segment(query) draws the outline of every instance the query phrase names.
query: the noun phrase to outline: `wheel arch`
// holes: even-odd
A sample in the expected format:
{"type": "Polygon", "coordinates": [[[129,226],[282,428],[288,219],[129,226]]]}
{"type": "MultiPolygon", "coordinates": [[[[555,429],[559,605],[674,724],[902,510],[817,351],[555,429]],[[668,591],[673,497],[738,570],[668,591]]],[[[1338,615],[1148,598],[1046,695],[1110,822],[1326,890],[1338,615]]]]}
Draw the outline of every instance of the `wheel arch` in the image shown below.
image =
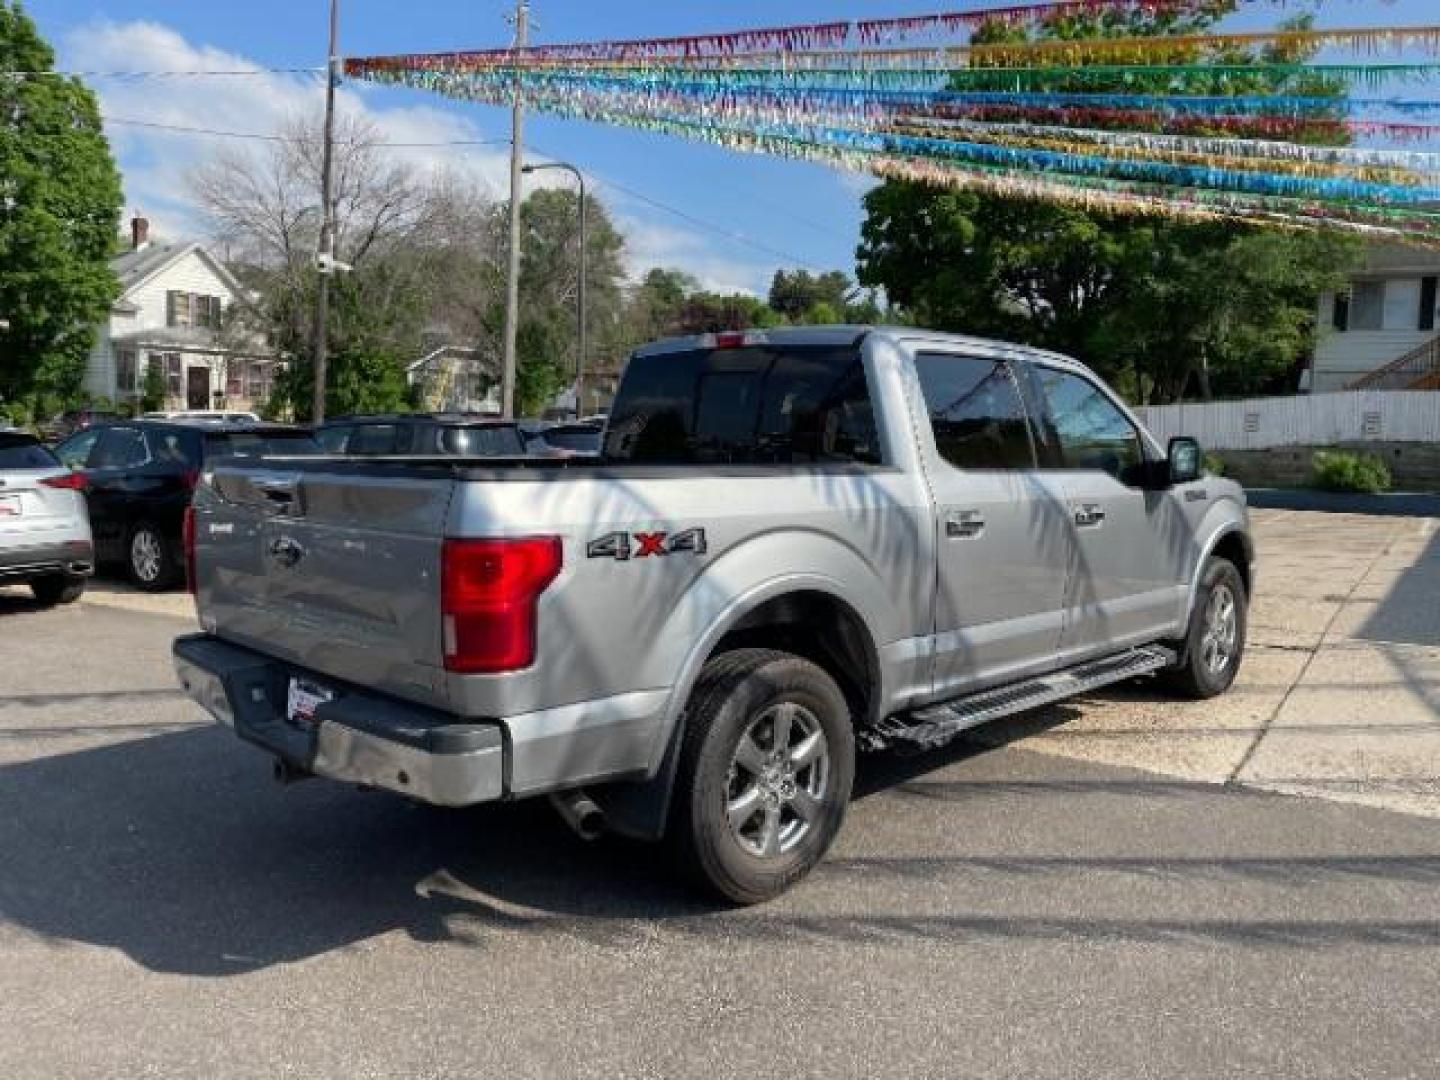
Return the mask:
{"type": "Polygon", "coordinates": [[[684,709],[703,668],[712,658],[737,649],[763,647],[772,648],[809,658],[834,678],[851,706],[853,721],[858,727],[874,715],[885,699],[885,676],[874,634],[858,600],[840,582],[817,574],[793,574],[768,581],[735,598],[688,652],[665,709],[663,730],[648,779],[598,788],[593,794],[615,832],[651,841],[662,837],[668,818],[684,727],[684,709]],[[834,618],[837,632],[831,637],[810,633],[808,643],[799,631],[813,629],[812,619],[834,618]]]}
{"type": "Polygon", "coordinates": [[[1234,563],[1240,574],[1248,597],[1253,595],[1254,567],[1255,553],[1254,542],[1242,520],[1232,520],[1224,523],[1215,529],[1202,547],[1191,576],[1185,610],[1185,626],[1189,625],[1205,568],[1211,558],[1218,555],[1234,563]]]}

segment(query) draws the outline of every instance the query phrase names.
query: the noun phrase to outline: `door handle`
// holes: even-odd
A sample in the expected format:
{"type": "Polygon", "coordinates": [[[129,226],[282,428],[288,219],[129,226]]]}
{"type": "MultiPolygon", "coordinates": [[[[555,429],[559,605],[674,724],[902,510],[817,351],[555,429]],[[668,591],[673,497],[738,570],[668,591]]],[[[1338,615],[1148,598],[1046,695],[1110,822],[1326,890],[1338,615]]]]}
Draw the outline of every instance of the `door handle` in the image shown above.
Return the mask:
{"type": "Polygon", "coordinates": [[[1085,504],[1074,507],[1074,521],[1078,527],[1099,527],[1105,520],[1106,514],[1103,508],[1098,504],[1085,504]]]}
{"type": "Polygon", "coordinates": [[[980,535],[984,531],[985,521],[977,511],[960,511],[947,514],[945,521],[945,531],[947,538],[955,539],[968,538],[980,535]]]}

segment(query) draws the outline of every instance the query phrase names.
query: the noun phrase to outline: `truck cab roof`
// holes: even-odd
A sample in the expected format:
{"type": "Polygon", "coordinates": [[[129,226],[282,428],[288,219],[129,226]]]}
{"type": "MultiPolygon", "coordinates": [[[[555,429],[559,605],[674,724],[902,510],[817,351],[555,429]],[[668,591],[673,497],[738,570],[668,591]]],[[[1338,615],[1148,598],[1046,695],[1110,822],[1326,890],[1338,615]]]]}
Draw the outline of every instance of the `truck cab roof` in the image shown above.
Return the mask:
{"type": "Polygon", "coordinates": [[[666,339],[645,346],[634,352],[637,357],[690,351],[698,349],[735,348],[764,345],[785,346],[857,346],[868,340],[875,339],[912,344],[918,340],[968,347],[984,351],[1023,355],[1033,359],[1042,359],[1051,365],[1090,373],[1087,366],[1072,357],[1035,347],[962,334],[889,324],[865,325],[838,324],[822,326],[781,327],[685,336],[666,339]]]}

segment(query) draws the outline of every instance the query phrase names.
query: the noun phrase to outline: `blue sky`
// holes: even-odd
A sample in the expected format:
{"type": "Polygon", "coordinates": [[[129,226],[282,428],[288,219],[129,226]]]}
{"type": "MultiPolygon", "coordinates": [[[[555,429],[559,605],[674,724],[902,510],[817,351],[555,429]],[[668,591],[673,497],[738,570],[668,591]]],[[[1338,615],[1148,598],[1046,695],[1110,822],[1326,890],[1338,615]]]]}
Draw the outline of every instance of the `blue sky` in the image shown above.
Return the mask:
{"type": "MultiPolygon", "coordinates": [[[[777,265],[853,270],[865,179],[814,166],[737,154],[649,134],[532,116],[525,141],[545,154],[574,162],[602,185],[598,190],[629,235],[632,270],[657,262],[688,268],[711,287],[762,291],[777,265]]],[[[240,62],[265,67],[307,67],[324,63],[326,0],[250,0],[217,4],[204,0],[29,0],[29,10],[59,49],[63,66],[93,69],[218,67],[240,62]]],[[[918,0],[793,0],[783,6],[751,0],[720,3],[659,3],[651,0],[534,0],[535,43],[703,33],[769,25],[921,13],[982,5],[918,0]]],[[[276,78],[174,82],[97,80],[105,112],[117,118],[246,131],[266,131],[315,106],[320,89],[311,78],[276,78]]],[[[343,0],[343,51],[348,55],[495,47],[509,43],[505,0],[343,0]]],[[[172,233],[199,228],[182,183],[185,172],[214,151],[220,140],[173,135],[117,124],[110,129],[126,177],[127,199],[172,233]]],[[[507,138],[509,114],[496,108],[454,104],[422,94],[352,85],[345,108],[368,115],[396,142],[507,138]]],[[[1437,0],[1334,0],[1317,9],[1322,26],[1439,24],[1437,0]]],[[[502,180],[504,146],[415,153],[427,162],[472,172],[493,185],[502,180]]],[[[1305,7],[1257,0],[1233,20],[1237,28],[1261,29],[1305,7]]]]}

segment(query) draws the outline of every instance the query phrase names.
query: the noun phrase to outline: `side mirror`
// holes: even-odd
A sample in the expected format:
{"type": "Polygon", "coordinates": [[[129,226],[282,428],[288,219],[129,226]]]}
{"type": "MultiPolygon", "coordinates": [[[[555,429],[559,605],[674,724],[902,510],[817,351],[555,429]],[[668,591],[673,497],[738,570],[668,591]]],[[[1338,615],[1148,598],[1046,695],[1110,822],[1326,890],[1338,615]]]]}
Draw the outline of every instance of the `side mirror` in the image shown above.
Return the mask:
{"type": "Polygon", "coordinates": [[[1196,439],[1189,437],[1175,437],[1170,440],[1168,447],[1169,485],[1174,486],[1192,482],[1201,478],[1203,462],[1201,447],[1196,439]]]}

